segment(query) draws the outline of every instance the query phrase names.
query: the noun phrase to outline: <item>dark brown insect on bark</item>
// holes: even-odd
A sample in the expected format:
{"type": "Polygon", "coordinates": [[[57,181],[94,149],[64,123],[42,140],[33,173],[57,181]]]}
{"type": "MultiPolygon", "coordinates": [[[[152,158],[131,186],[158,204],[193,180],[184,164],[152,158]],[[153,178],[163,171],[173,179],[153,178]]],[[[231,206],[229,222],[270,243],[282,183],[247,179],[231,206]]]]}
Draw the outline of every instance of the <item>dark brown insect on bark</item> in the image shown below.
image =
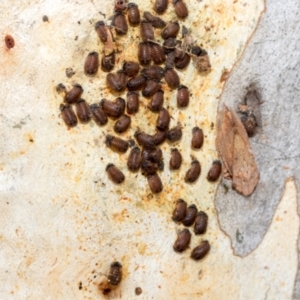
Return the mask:
{"type": "Polygon", "coordinates": [[[220,176],[222,169],[222,165],[220,160],[215,160],[212,165],[207,175],[207,180],[211,182],[213,182],[217,181],[220,176]]]}
{"type": "Polygon", "coordinates": [[[142,95],[147,98],[151,97],[157,92],[161,89],[161,85],[158,81],[152,80],[148,80],[143,90],[142,91],[142,95]]]}
{"type": "Polygon", "coordinates": [[[159,163],[162,159],[163,157],[162,150],[160,148],[156,148],[152,149],[143,149],[142,154],[142,159],[143,161],[147,161],[147,160],[151,161],[155,163],[159,163]]]}
{"type": "Polygon", "coordinates": [[[182,156],[177,148],[173,148],[172,150],[171,148],[171,155],[169,164],[170,170],[178,170],[180,167],[182,163],[182,156]]]}
{"type": "Polygon", "coordinates": [[[150,45],[151,49],[151,56],[154,63],[155,64],[159,65],[165,62],[166,59],[163,47],[160,45],[155,43],[151,43],[150,45]]]}
{"type": "Polygon", "coordinates": [[[178,252],[182,252],[186,250],[188,247],[190,243],[191,239],[191,234],[189,230],[189,229],[186,228],[184,229],[178,233],[178,237],[173,246],[174,251],[178,252]]]}
{"type": "Polygon", "coordinates": [[[168,129],[170,121],[170,115],[167,109],[163,108],[162,108],[159,113],[159,115],[156,122],[156,127],[158,130],[165,131],[168,129]]]}
{"type": "Polygon", "coordinates": [[[167,54],[174,51],[177,44],[177,39],[175,38],[168,38],[164,40],[163,44],[164,52],[167,54]]]}
{"type": "Polygon", "coordinates": [[[150,149],[155,147],[155,138],[152,136],[143,132],[138,129],[135,133],[134,136],[136,139],[139,145],[147,149],[150,149]]]}
{"type": "Polygon", "coordinates": [[[184,69],[188,66],[190,62],[190,58],[191,58],[189,54],[185,52],[184,53],[184,54],[182,58],[176,58],[175,56],[174,63],[175,68],[180,70],[184,69]]]}
{"type": "Polygon", "coordinates": [[[121,92],[125,90],[127,81],[127,77],[122,70],[120,70],[115,73],[111,73],[107,74],[106,79],[106,83],[109,88],[113,91],[117,92],[121,92]]]}
{"type": "Polygon", "coordinates": [[[78,123],[77,118],[71,106],[69,105],[61,104],[60,107],[61,114],[62,118],[67,126],[71,127],[75,127],[77,124],[78,123]]]}
{"type": "Polygon", "coordinates": [[[153,137],[155,141],[155,146],[157,146],[163,143],[166,139],[166,133],[168,132],[164,131],[160,131],[158,130],[153,136],[153,137]]]}
{"type": "Polygon", "coordinates": [[[101,67],[102,71],[107,72],[109,72],[114,68],[115,64],[115,54],[114,50],[111,54],[107,55],[103,54],[101,61],[101,67]]]}
{"type": "Polygon", "coordinates": [[[123,133],[129,129],[131,122],[131,118],[128,116],[124,114],[119,119],[115,124],[113,128],[116,133],[123,133]]]}
{"type": "Polygon", "coordinates": [[[127,83],[127,89],[130,91],[136,91],[140,90],[146,85],[147,81],[147,79],[142,75],[138,75],[138,76],[131,78],[127,83]]]}
{"type": "Polygon", "coordinates": [[[127,7],[127,0],[115,0],[115,4],[114,9],[116,11],[124,11],[127,7]]]}
{"type": "Polygon", "coordinates": [[[175,8],[175,12],[178,17],[179,18],[183,19],[187,17],[188,15],[188,10],[186,5],[184,1],[180,0],[173,0],[174,8],[175,8]]]}
{"type": "Polygon", "coordinates": [[[86,75],[90,76],[94,76],[97,74],[99,66],[99,57],[97,52],[90,52],[86,58],[84,66],[84,71],[86,75]]]}
{"type": "Polygon", "coordinates": [[[167,24],[167,25],[161,33],[162,38],[165,40],[169,38],[176,38],[178,34],[180,29],[180,25],[179,25],[178,21],[174,21],[167,24]]]}
{"type": "Polygon", "coordinates": [[[155,174],[158,170],[159,169],[159,165],[156,163],[149,160],[142,160],[141,165],[141,167],[142,175],[147,176],[155,174]]]}
{"type": "Polygon", "coordinates": [[[124,182],[125,178],[125,177],[122,171],[113,164],[112,165],[111,163],[106,166],[106,171],[110,180],[116,184],[120,184],[120,183],[124,182]]]}
{"type": "Polygon", "coordinates": [[[194,160],[192,161],[190,169],[186,172],[185,178],[185,182],[189,183],[193,183],[197,180],[200,175],[201,171],[201,166],[199,161],[194,158],[194,160]]]}
{"type": "Polygon", "coordinates": [[[121,282],[122,278],[122,264],[121,266],[120,262],[116,261],[117,262],[113,262],[110,267],[110,271],[108,277],[108,282],[112,285],[117,285],[121,282]]]}
{"type": "Polygon", "coordinates": [[[127,164],[129,170],[134,172],[138,170],[139,170],[141,163],[141,150],[137,147],[133,147],[135,148],[132,148],[128,157],[127,164]]]}
{"type": "Polygon", "coordinates": [[[12,49],[15,45],[15,43],[14,38],[10,35],[6,35],[4,40],[5,42],[5,44],[8,49],[12,49]]]}
{"type": "Polygon", "coordinates": [[[162,109],[164,101],[164,92],[163,90],[159,90],[153,95],[150,102],[147,107],[153,112],[158,112],[162,109]]]}
{"type": "Polygon", "coordinates": [[[106,99],[102,99],[100,103],[103,110],[108,116],[114,118],[118,118],[124,113],[125,109],[125,101],[123,98],[119,97],[114,101],[110,101],[106,99]]]}
{"type": "Polygon", "coordinates": [[[191,145],[193,149],[200,149],[202,147],[204,139],[203,131],[197,126],[192,129],[192,136],[191,145]]]}
{"type": "Polygon", "coordinates": [[[140,67],[139,63],[138,63],[134,61],[125,61],[122,68],[123,72],[129,77],[133,77],[137,75],[139,71],[140,67]]]}
{"type": "Polygon", "coordinates": [[[168,6],[168,0],[155,0],[154,6],[153,8],[156,13],[161,14],[162,14],[167,10],[168,6]]]}
{"type": "Polygon", "coordinates": [[[76,104],[76,112],[79,120],[84,123],[89,122],[91,118],[91,113],[89,105],[88,105],[84,99],[80,99],[76,104]]]}
{"type": "Polygon", "coordinates": [[[176,142],[180,140],[182,136],[182,127],[180,123],[178,123],[177,126],[169,130],[168,129],[167,135],[167,137],[166,135],[168,141],[172,142],[176,142]]]}
{"type": "Polygon", "coordinates": [[[177,105],[179,108],[183,108],[188,106],[189,102],[189,100],[190,96],[189,91],[187,87],[183,85],[180,85],[177,90],[177,105]]]}
{"type": "Polygon", "coordinates": [[[159,17],[152,15],[150,12],[146,11],[145,11],[143,15],[143,16],[147,21],[151,22],[152,26],[155,28],[159,28],[161,29],[165,27],[166,26],[166,22],[164,21],[159,17]]]}
{"type": "Polygon", "coordinates": [[[141,65],[145,66],[150,64],[151,60],[151,50],[150,45],[146,42],[140,42],[138,48],[138,58],[141,65]]]}
{"type": "Polygon", "coordinates": [[[127,34],[128,30],[128,26],[126,18],[123,12],[117,11],[116,11],[113,18],[113,22],[112,24],[115,28],[116,34],[119,35],[123,35],[127,34]]]}
{"type": "Polygon", "coordinates": [[[102,21],[98,21],[95,25],[95,30],[101,42],[106,43],[107,41],[107,35],[106,26],[104,22],[102,21]]]}
{"type": "Polygon", "coordinates": [[[154,173],[156,174],[154,174],[147,176],[147,179],[149,187],[152,193],[156,194],[161,192],[163,189],[163,185],[161,180],[158,174],[154,173]]]}
{"type": "Polygon", "coordinates": [[[141,20],[140,13],[139,9],[137,4],[133,3],[129,3],[127,12],[129,24],[132,26],[135,26],[139,24],[141,20]]]}
{"type": "Polygon", "coordinates": [[[166,68],[164,74],[164,78],[166,82],[171,89],[175,89],[179,87],[180,83],[180,79],[177,73],[174,69],[175,68],[167,67],[166,68]]]}
{"type": "Polygon", "coordinates": [[[208,217],[206,213],[202,211],[199,211],[197,215],[194,226],[194,231],[196,235],[199,234],[204,234],[206,232],[208,221],[208,217]]]}
{"type": "Polygon", "coordinates": [[[199,245],[192,250],[191,254],[191,258],[195,260],[200,260],[204,258],[208,253],[210,250],[210,245],[208,241],[202,241],[199,245]]]}
{"type": "Polygon", "coordinates": [[[101,107],[97,104],[93,104],[90,106],[91,114],[92,112],[92,117],[96,124],[100,126],[106,125],[108,121],[108,118],[106,114],[101,107]]]}
{"type": "Polygon", "coordinates": [[[196,205],[192,204],[187,209],[186,214],[183,220],[182,219],[182,224],[185,226],[189,227],[189,226],[193,225],[196,219],[198,211],[196,205]]]}
{"type": "Polygon", "coordinates": [[[138,112],[139,108],[139,93],[134,91],[132,91],[127,93],[127,113],[130,114],[134,114],[138,112]]]}
{"type": "Polygon", "coordinates": [[[67,92],[64,98],[64,101],[69,104],[73,104],[77,102],[80,99],[83,92],[84,91],[81,85],[77,84],[75,84],[71,90],[67,92]]]}
{"type": "Polygon", "coordinates": [[[151,23],[145,20],[142,20],[140,30],[141,37],[144,42],[153,41],[154,39],[154,31],[153,27],[151,23]]]}
{"type": "Polygon", "coordinates": [[[162,79],[164,74],[164,69],[161,67],[154,65],[152,65],[142,69],[141,73],[148,79],[156,80],[158,81],[162,79]]]}
{"type": "Polygon", "coordinates": [[[107,135],[106,138],[105,142],[107,146],[108,147],[114,151],[117,152],[121,153],[125,153],[127,150],[129,146],[128,142],[118,137],[115,137],[111,135],[107,135]]]}
{"type": "Polygon", "coordinates": [[[135,294],[138,295],[142,294],[142,289],[140,287],[136,287],[135,290],[135,294]]]}
{"type": "Polygon", "coordinates": [[[180,222],[185,218],[187,207],[187,203],[182,199],[178,199],[176,203],[176,206],[173,212],[172,216],[172,220],[176,222],[180,222]]]}

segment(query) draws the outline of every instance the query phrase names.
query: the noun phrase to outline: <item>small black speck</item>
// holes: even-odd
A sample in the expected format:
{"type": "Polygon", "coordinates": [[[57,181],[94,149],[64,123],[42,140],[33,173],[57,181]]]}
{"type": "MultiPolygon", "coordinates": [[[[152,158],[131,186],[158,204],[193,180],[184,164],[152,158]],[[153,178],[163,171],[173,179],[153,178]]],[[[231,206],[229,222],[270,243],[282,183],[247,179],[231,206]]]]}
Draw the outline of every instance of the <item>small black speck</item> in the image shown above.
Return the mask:
{"type": "Polygon", "coordinates": [[[78,36],[77,35],[74,39],[75,41],[78,40],[78,36]]]}
{"type": "Polygon", "coordinates": [[[80,25],[81,25],[81,22],[80,21],[76,22],[80,25]]]}
{"type": "Polygon", "coordinates": [[[80,280],[79,285],[79,290],[83,289],[82,288],[82,282],[80,280]]]}
{"type": "Polygon", "coordinates": [[[28,140],[33,143],[35,141],[31,138],[28,140]]]}
{"type": "Polygon", "coordinates": [[[44,15],[42,19],[44,23],[45,22],[49,22],[49,19],[47,15],[44,15]]]}

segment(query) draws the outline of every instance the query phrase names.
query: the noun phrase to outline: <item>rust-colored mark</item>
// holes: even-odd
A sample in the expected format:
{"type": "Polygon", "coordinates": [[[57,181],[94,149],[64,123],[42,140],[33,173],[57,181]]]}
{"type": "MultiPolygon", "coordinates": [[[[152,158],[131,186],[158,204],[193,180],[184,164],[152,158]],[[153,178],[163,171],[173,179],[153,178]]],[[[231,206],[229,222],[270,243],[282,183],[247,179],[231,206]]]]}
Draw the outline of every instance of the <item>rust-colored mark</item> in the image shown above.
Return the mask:
{"type": "Polygon", "coordinates": [[[229,76],[230,72],[226,69],[224,69],[222,74],[220,78],[220,82],[223,82],[227,80],[229,76]]]}
{"type": "Polygon", "coordinates": [[[15,42],[13,37],[10,35],[6,35],[4,40],[5,40],[6,47],[9,49],[13,48],[15,46],[15,42]]]}

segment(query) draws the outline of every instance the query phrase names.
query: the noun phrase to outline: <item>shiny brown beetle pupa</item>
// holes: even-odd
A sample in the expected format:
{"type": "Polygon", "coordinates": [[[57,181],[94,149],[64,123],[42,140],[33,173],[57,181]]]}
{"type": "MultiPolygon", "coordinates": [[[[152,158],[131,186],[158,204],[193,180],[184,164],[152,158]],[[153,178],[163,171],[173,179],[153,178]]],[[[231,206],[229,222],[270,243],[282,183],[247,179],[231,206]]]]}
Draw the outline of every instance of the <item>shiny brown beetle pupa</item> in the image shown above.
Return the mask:
{"type": "Polygon", "coordinates": [[[179,18],[183,19],[187,17],[188,15],[188,10],[186,5],[184,1],[180,0],[173,0],[174,8],[175,8],[175,12],[178,17],[179,18]]]}
{"type": "Polygon", "coordinates": [[[115,5],[114,7],[115,11],[124,11],[127,7],[127,0],[115,0],[115,5]]]}
{"type": "Polygon", "coordinates": [[[106,43],[107,41],[107,35],[106,26],[104,22],[102,21],[98,21],[95,25],[95,30],[98,36],[101,41],[101,42],[106,43]]]}
{"type": "Polygon", "coordinates": [[[171,155],[169,164],[170,170],[178,170],[180,167],[182,163],[182,156],[177,148],[173,148],[172,150],[171,148],[171,155]]]}
{"type": "Polygon", "coordinates": [[[138,58],[141,65],[149,65],[151,61],[151,50],[150,45],[146,42],[140,42],[138,48],[138,58]]]}
{"type": "Polygon", "coordinates": [[[168,141],[172,142],[176,142],[180,140],[182,136],[182,127],[180,123],[178,123],[177,126],[169,130],[168,131],[166,137],[168,141]]]}
{"type": "Polygon", "coordinates": [[[194,231],[196,235],[199,234],[204,234],[206,232],[208,221],[208,217],[206,213],[202,211],[199,211],[197,215],[194,226],[194,231]]]}
{"type": "Polygon", "coordinates": [[[184,229],[178,233],[178,237],[173,246],[174,251],[178,252],[182,252],[186,250],[188,247],[190,243],[191,239],[191,234],[189,230],[189,229],[186,228],[184,229]]]}
{"type": "Polygon", "coordinates": [[[158,81],[152,80],[148,80],[143,90],[142,91],[142,95],[147,98],[151,97],[157,92],[161,89],[161,85],[158,81]]]}
{"type": "Polygon", "coordinates": [[[127,83],[127,89],[130,91],[136,91],[140,90],[146,85],[147,81],[147,79],[142,75],[138,75],[138,76],[131,78],[127,83]]]}
{"type": "Polygon", "coordinates": [[[153,8],[156,13],[161,14],[165,12],[167,10],[168,6],[168,0],[155,0],[154,6],[153,8]]]}
{"type": "Polygon", "coordinates": [[[156,127],[158,130],[165,131],[168,129],[170,121],[170,117],[171,119],[169,112],[164,108],[162,108],[159,113],[156,123],[156,127]]]}
{"type": "Polygon", "coordinates": [[[194,158],[191,164],[191,168],[186,172],[185,178],[185,182],[190,183],[192,183],[196,181],[200,175],[201,171],[201,167],[200,162],[196,159],[194,158]]]}
{"type": "Polygon", "coordinates": [[[151,49],[151,57],[154,63],[155,64],[159,65],[165,62],[166,59],[163,47],[160,45],[155,43],[151,43],[150,45],[151,49]]]}
{"type": "Polygon", "coordinates": [[[129,127],[131,123],[131,118],[128,116],[124,114],[119,119],[115,124],[113,128],[116,133],[124,133],[129,127]]]}
{"type": "Polygon", "coordinates": [[[108,277],[108,282],[112,285],[116,286],[117,285],[121,282],[122,278],[122,266],[119,262],[115,261],[117,262],[113,262],[110,267],[110,271],[108,277]]]}
{"type": "Polygon", "coordinates": [[[156,194],[161,192],[163,189],[163,185],[161,180],[158,174],[154,173],[156,174],[148,175],[147,178],[148,184],[150,189],[152,193],[156,194]]]}
{"type": "Polygon", "coordinates": [[[93,104],[90,106],[91,114],[92,112],[92,117],[96,124],[100,126],[106,125],[108,121],[108,118],[106,114],[101,107],[97,104],[93,104]]]}
{"type": "Polygon", "coordinates": [[[129,170],[134,172],[138,170],[140,168],[141,162],[141,150],[137,147],[133,147],[135,148],[132,148],[128,157],[127,165],[129,170]]]}
{"type": "Polygon", "coordinates": [[[128,26],[126,18],[123,12],[117,11],[116,11],[114,16],[113,19],[113,23],[112,23],[115,28],[117,36],[118,35],[123,35],[127,34],[128,30],[128,26]]]}
{"type": "Polygon", "coordinates": [[[177,73],[174,69],[175,68],[167,67],[166,68],[164,74],[164,78],[166,82],[171,89],[175,89],[179,87],[180,83],[180,79],[177,73]]]}
{"type": "Polygon", "coordinates": [[[193,204],[189,206],[186,211],[186,214],[183,220],[182,219],[182,224],[185,226],[189,227],[189,226],[193,225],[196,219],[198,211],[196,205],[193,204]]]}
{"type": "Polygon", "coordinates": [[[124,73],[124,72],[120,70],[115,73],[111,73],[107,74],[106,79],[106,83],[108,87],[112,90],[116,92],[121,92],[125,90],[127,81],[127,77],[124,73]]]}
{"type": "Polygon", "coordinates": [[[132,91],[127,93],[127,113],[130,114],[134,114],[138,112],[139,108],[139,93],[134,91],[132,91]]]}
{"type": "Polygon", "coordinates": [[[164,75],[164,69],[162,67],[154,65],[152,65],[142,69],[141,73],[148,79],[156,80],[158,81],[162,79],[164,75]]]}
{"type": "Polygon", "coordinates": [[[122,171],[115,166],[116,165],[109,163],[106,167],[106,171],[110,180],[117,184],[118,184],[122,183],[125,179],[125,177],[122,171]]]}
{"type": "Polygon", "coordinates": [[[164,91],[162,90],[158,90],[152,97],[150,102],[147,107],[153,112],[158,112],[162,109],[164,101],[164,91]]]}
{"type": "Polygon", "coordinates": [[[187,107],[189,103],[189,98],[190,96],[189,91],[187,87],[183,85],[181,85],[178,87],[177,94],[177,106],[181,108],[187,107]]]}
{"type": "Polygon", "coordinates": [[[210,245],[208,241],[202,241],[199,245],[192,250],[191,254],[191,258],[195,260],[200,260],[204,258],[208,253],[210,250],[210,245]]]}
{"type": "Polygon", "coordinates": [[[203,131],[197,126],[192,129],[192,136],[191,145],[193,149],[200,149],[202,147],[204,139],[203,131]]]}
{"type": "Polygon", "coordinates": [[[166,22],[164,21],[160,18],[151,14],[150,12],[146,11],[145,11],[143,15],[146,20],[150,22],[151,22],[152,26],[155,28],[159,28],[161,29],[165,27],[166,26],[166,22]]]}
{"type": "Polygon", "coordinates": [[[78,122],[77,119],[77,118],[71,106],[69,105],[61,104],[60,107],[61,114],[62,118],[67,126],[72,127],[76,126],[78,122]]]}
{"type": "Polygon", "coordinates": [[[133,3],[129,3],[127,12],[129,24],[132,26],[135,26],[139,24],[141,20],[140,15],[139,9],[137,4],[133,3]]]}
{"type": "Polygon", "coordinates": [[[212,165],[207,175],[207,180],[211,182],[213,182],[217,181],[221,173],[222,169],[222,165],[220,160],[215,160],[212,165]]]}
{"type": "Polygon", "coordinates": [[[81,85],[77,84],[75,84],[71,90],[67,92],[64,98],[64,101],[69,104],[71,104],[75,103],[80,99],[83,92],[84,91],[81,85]]]}
{"type": "Polygon", "coordinates": [[[141,146],[147,149],[150,149],[155,147],[156,142],[154,137],[141,131],[139,129],[135,132],[134,136],[139,144],[141,146]]]}
{"type": "Polygon", "coordinates": [[[104,99],[102,99],[100,103],[103,110],[108,116],[114,118],[118,118],[124,113],[125,109],[125,101],[123,98],[119,97],[114,101],[115,102],[104,99]]]}
{"type": "Polygon", "coordinates": [[[97,52],[90,52],[86,58],[84,66],[84,71],[86,75],[90,76],[94,76],[97,74],[99,66],[99,57],[97,52]]]}
{"type": "Polygon", "coordinates": [[[167,24],[167,25],[161,33],[162,38],[165,40],[169,38],[176,38],[178,34],[180,29],[180,25],[179,25],[178,21],[174,21],[167,24]]]}
{"type": "Polygon", "coordinates": [[[145,20],[144,19],[141,23],[140,32],[141,37],[144,42],[153,41],[154,39],[154,30],[151,23],[145,20]]]}
{"type": "Polygon", "coordinates": [[[6,35],[4,40],[5,42],[6,47],[9,49],[13,48],[15,46],[15,42],[13,37],[10,35],[6,35]]]}
{"type": "Polygon", "coordinates": [[[184,69],[189,65],[191,57],[190,56],[188,53],[184,52],[184,55],[180,58],[178,58],[174,57],[174,64],[175,68],[180,70],[184,69]]]}
{"type": "Polygon", "coordinates": [[[114,68],[115,64],[115,54],[114,50],[111,54],[107,55],[103,54],[101,61],[101,67],[102,71],[107,72],[109,72],[114,68]]]}
{"type": "Polygon", "coordinates": [[[129,77],[133,77],[137,75],[139,71],[140,67],[139,63],[138,63],[134,61],[125,61],[122,68],[123,72],[129,77]]]}
{"type": "Polygon", "coordinates": [[[127,142],[122,139],[118,137],[115,137],[111,135],[107,135],[106,138],[105,142],[108,148],[109,147],[111,149],[116,152],[125,153],[127,150],[129,146],[128,142],[127,142]]]}
{"type": "Polygon", "coordinates": [[[184,218],[186,214],[187,207],[187,203],[182,199],[178,199],[176,203],[176,206],[173,212],[172,216],[172,220],[176,222],[181,222],[184,218]]]}
{"type": "Polygon", "coordinates": [[[76,112],[79,120],[84,123],[89,122],[91,118],[91,114],[89,106],[84,99],[80,99],[76,104],[76,112]]]}
{"type": "Polygon", "coordinates": [[[166,131],[161,131],[157,130],[155,134],[154,133],[153,137],[155,141],[155,146],[157,146],[163,143],[166,139],[166,131]]]}

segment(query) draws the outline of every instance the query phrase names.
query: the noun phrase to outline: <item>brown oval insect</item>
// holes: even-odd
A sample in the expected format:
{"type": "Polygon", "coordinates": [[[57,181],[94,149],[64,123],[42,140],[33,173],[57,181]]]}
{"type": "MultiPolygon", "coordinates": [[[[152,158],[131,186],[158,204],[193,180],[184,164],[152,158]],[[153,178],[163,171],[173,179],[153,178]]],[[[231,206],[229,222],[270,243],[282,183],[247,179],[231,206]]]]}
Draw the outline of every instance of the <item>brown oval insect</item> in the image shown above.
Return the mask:
{"type": "Polygon", "coordinates": [[[129,24],[132,26],[135,26],[139,24],[141,20],[140,15],[139,9],[137,4],[133,3],[129,3],[127,12],[129,24]]]}
{"type": "Polygon", "coordinates": [[[154,6],[153,8],[156,13],[161,14],[165,12],[167,10],[168,6],[168,0],[155,0],[154,6]]]}
{"type": "Polygon", "coordinates": [[[102,71],[107,72],[111,71],[114,68],[115,64],[115,54],[114,50],[111,54],[107,55],[103,55],[101,61],[101,67],[102,71]]]}
{"type": "Polygon", "coordinates": [[[191,258],[195,260],[199,260],[204,258],[208,253],[210,250],[210,245],[208,241],[202,241],[199,245],[192,250],[191,254],[191,258]]]}
{"type": "Polygon", "coordinates": [[[175,8],[175,12],[178,17],[178,18],[182,18],[183,19],[187,17],[188,15],[188,10],[186,5],[184,1],[180,0],[173,0],[174,8],[175,8]]]}
{"type": "Polygon", "coordinates": [[[97,74],[99,66],[99,57],[97,52],[90,52],[86,58],[84,66],[84,71],[86,75],[90,76],[94,76],[97,74]]]}
{"type": "Polygon", "coordinates": [[[155,174],[158,170],[159,168],[158,164],[153,162],[149,160],[142,160],[141,165],[141,167],[142,175],[147,176],[155,174]]]}
{"type": "Polygon", "coordinates": [[[152,149],[143,149],[142,154],[142,159],[143,161],[147,161],[147,160],[151,161],[155,163],[159,163],[162,159],[163,158],[162,151],[160,148],[156,148],[152,149]]]}
{"type": "Polygon", "coordinates": [[[162,79],[164,75],[164,69],[161,67],[154,65],[152,65],[142,69],[141,73],[148,79],[156,80],[158,81],[162,79]]]}
{"type": "Polygon", "coordinates": [[[159,28],[161,29],[165,27],[166,26],[166,22],[164,21],[159,17],[152,15],[150,12],[146,11],[145,11],[143,15],[146,20],[150,22],[151,22],[151,23],[154,28],[159,28]]]}
{"type": "Polygon", "coordinates": [[[152,80],[148,80],[143,90],[142,89],[142,94],[143,96],[149,98],[147,97],[152,97],[157,91],[161,89],[161,85],[158,81],[152,80]]]}
{"type": "Polygon", "coordinates": [[[13,48],[15,46],[15,42],[13,37],[10,35],[6,35],[4,40],[5,42],[6,47],[9,49],[13,48]]]}
{"type": "Polygon", "coordinates": [[[78,122],[77,119],[77,118],[71,106],[69,105],[61,104],[60,107],[61,114],[62,118],[67,126],[72,127],[76,126],[78,122]]]}
{"type": "Polygon", "coordinates": [[[112,285],[117,285],[121,282],[122,278],[122,265],[117,261],[115,262],[113,262],[110,267],[110,271],[108,277],[108,282],[112,285]]]}
{"type": "Polygon", "coordinates": [[[127,165],[129,170],[135,172],[133,171],[137,171],[140,167],[141,163],[141,150],[137,147],[133,147],[135,148],[132,148],[128,157],[127,165]]]}
{"type": "Polygon", "coordinates": [[[122,171],[113,164],[112,165],[111,163],[106,166],[106,171],[110,180],[117,184],[118,184],[122,183],[125,179],[125,177],[122,171]]]}
{"type": "Polygon", "coordinates": [[[131,78],[127,83],[127,89],[130,91],[135,91],[140,90],[146,85],[147,81],[147,79],[142,75],[138,75],[138,76],[131,78]]]}
{"type": "Polygon", "coordinates": [[[160,193],[163,189],[163,185],[161,180],[158,174],[154,173],[156,174],[154,174],[147,176],[147,179],[149,187],[152,193],[157,194],[155,193],[160,193]]]}
{"type": "Polygon", "coordinates": [[[194,226],[194,230],[195,234],[204,234],[206,232],[208,220],[208,217],[206,213],[202,211],[199,211],[197,215],[194,226]]]}
{"type": "Polygon", "coordinates": [[[142,289],[140,287],[136,287],[135,290],[135,294],[138,295],[142,294],[142,289]]]}
{"type": "Polygon", "coordinates": [[[170,170],[178,170],[180,167],[182,163],[182,156],[177,148],[173,148],[172,150],[171,148],[171,155],[169,164],[170,170]]]}
{"type": "Polygon", "coordinates": [[[138,112],[139,108],[139,93],[134,91],[132,91],[127,93],[127,113],[130,114],[134,114],[138,112]]]}
{"type": "Polygon", "coordinates": [[[178,34],[180,29],[180,25],[179,25],[178,21],[174,21],[167,24],[167,25],[161,33],[162,38],[165,39],[172,38],[176,38],[178,34]]]}
{"type": "Polygon", "coordinates": [[[175,48],[177,44],[177,39],[175,38],[168,38],[164,40],[163,44],[164,52],[167,54],[175,50],[175,48]]]}
{"type": "Polygon", "coordinates": [[[177,126],[169,130],[168,130],[166,138],[171,142],[175,142],[180,140],[182,136],[182,128],[180,123],[178,123],[177,126]]]}
{"type": "Polygon", "coordinates": [[[193,225],[196,219],[198,211],[196,205],[192,204],[187,209],[186,214],[183,220],[182,219],[182,224],[185,226],[189,227],[189,226],[193,225]]]}
{"type": "Polygon", "coordinates": [[[187,203],[182,199],[178,199],[176,203],[176,206],[173,212],[172,216],[172,220],[176,222],[180,222],[185,218],[187,207],[187,203]]]}
{"type": "Polygon", "coordinates": [[[220,160],[215,160],[212,165],[207,175],[207,180],[211,182],[213,182],[217,181],[221,173],[222,169],[222,165],[220,160]]]}
{"type": "Polygon", "coordinates": [[[127,81],[127,78],[123,71],[120,70],[115,73],[111,73],[107,74],[106,79],[106,83],[108,87],[112,90],[116,92],[121,92],[125,90],[127,81]]]}
{"type": "Polygon", "coordinates": [[[170,121],[170,117],[171,119],[169,112],[164,108],[162,108],[159,113],[159,115],[156,122],[156,127],[158,130],[165,131],[168,129],[170,121]]]}
{"type": "Polygon", "coordinates": [[[164,101],[164,92],[163,90],[159,90],[153,95],[150,102],[147,107],[153,112],[158,112],[162,109],[164,101]]]}
{"type": "Polygon", "coordinates": [[[151,50],[150,45],[146,42],[140,42],[138,48],[138,58],[141,65],[149,65],[151,61],[151,50]]]}
{"type": "Polygon", "coordinates": [[[137,75],[139,71],[140,67],[139,63],[138,63],[134,61],[125,61],[123,64],[123,65],[122,69],[125,74],[130,77],[133,77],[137,75]]]}
{"type": "Polygon", "coordinates": [[[184,229],[178,233],[178,237],[173,246],[174,251],[178,252],[182,252],[186,250],[188,247],[190,243],[191,238],[191,234],[189,230],[189,229],[186,228],[184,229]]]}
{"type": "Polygon", "coordinates": [[[71,104],[75,103],[80,99],[83,92],[84,91],[81,85],[77,84],[75,84],[71,90],[67,92],[64,98],[64,101],[69,104],[71,104]]]}
{"type": "Polygon", "coordinates": [[[127,1],[125,0],[115,0],[115,5],[114,7],[115,11],[122,11],[126,9],[127,7],[127,1]]]}
{"type": "Polygon", "coordinates": [[[190,183],[192,183],[196,181],[200,175],[201,171],[201,166],[199,161],[194,158],[194,159],[191,164],[191,168],[186,172],[185,178],[185,182],[190,183]]]}
{"type": "Polygon", "coordinates": [[[115,123],[114,127],[114,131],[117,133],[124,133],[129,127],[131,123],[131,118],[125,114],[121,116],[119,120],[115,123]]]}
{"type": "Polygon", "coordinates": [[[106,26],[104,22],[102,21],[98,21],[95,25],[95,30],[98,36],[101,41],[101,42],[106,43],[107,41],[107,35],[106,26]]]}
{"type": "Polygon", "coordinates": [[[160,45],[155,43],[151,43],[150,48],[151,46],[151,56],[154,63],[155,64],[159,65],[165,62],[166,59],[163,47],[160,45]]]}
{"type": "Polygon", "coordinates": [[[116,152],[125,153],[127,150],[129,146],[128,142],[118,137],[115,137],[111,135],[107,135],[106,138],[105,142],[108,148],[109,147],[111,149],[116,152]]]}
{"type": "Polygon", "coordinates": [[[187,87],[183,85],[181,85],[178,87],[177,94],[177,106],[181,108],[186,107],[188,106],[189,102],[189,98],[190,96],[189,91],[187,87]]]}
{"type": "Polygon", "coordinates": [[[123,12],[119,11],[116,11],[114,15],[112,24],[115,28],[117,36],[118,35],[125,35],[128,31],[128,26],[126,18],[123,12]]]}
{"type": "Polygon", "coordinates": [[[202,147],[203,143],[204,137],[202,129],[201,129],[197,126],[192,129],[192,137],[191,144],[192,148],[196,149],[200,149],[202,147]]]}
{"type": "Polygon", "coordinates": [[[108,118],[106,114],[101,107],[97,104],[92,104],[90,107],[90,108],[92,115],[93,119],[97,125],[98,125],[102,126],[107,124],[108,120],[108,118]]]}
{"type": "Polygon", "coordinates": [[[163,143],[166,139],[166,131],[160,131],[158,130],[153,136],[153,137],[155,141],[155,146],[157,146],[163,143]]]}
{"type": "Polygon", "coordinates": [[[76,112],[79,120],[84,123],[89,122],[91,118],[91,114],[89,106],[84,99],[80,99],[76,104],[76,112]]]}
{"type": "Polygon", "coordinates": [[[142,20],[140,29],[140,33],[142,40],[146,42],[149,41],[153,41],[154,39],[154,30],[151,23],[145,20],[142,20]]]}
{"type": "Polygon", "coordinates": [[[190,57],[191,58],[189,54],[185,52],[184,53],[184,54],[182,58],[176,58],[175,56],[174,61],[175,68],[181,70],[185,68],[189,65],[190,61],[190,57]]]}
{"type": "Polygon", "coordinates": [[[114,118],[118,118],[124,113],[125,109],[125,101],[123,98],[119,97],[114,101],[115,102],[104,99],[102,99],[100,103],[103,110],[108,116],[114,118]]]}
{"type": "Polygon", "coordinates": [[[134,136],[139,144],[140,145],[145,148],[148,149],[154,148],[155,146],[155,141],[154,137],[139,130],[139,129],[135,132],[134,136]]]}
{"type": "Polygon", "coordinates": [[[180,79],[177,73],[174,69],[175,68],[167,67],[166,68],[164,74],[164,78],[169,87],[172,89],[178,88],[180,84],[180,79]]]}

